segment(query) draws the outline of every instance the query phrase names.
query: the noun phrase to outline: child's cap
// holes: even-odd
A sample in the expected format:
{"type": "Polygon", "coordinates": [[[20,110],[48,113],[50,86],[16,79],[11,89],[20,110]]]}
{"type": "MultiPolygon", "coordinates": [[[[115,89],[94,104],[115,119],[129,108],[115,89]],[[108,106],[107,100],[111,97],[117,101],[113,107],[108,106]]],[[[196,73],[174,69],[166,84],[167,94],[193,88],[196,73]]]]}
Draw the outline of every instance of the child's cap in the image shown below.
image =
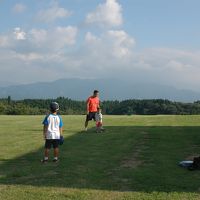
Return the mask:
{"type": "Polygon", "coordinates": [[[51,102],[50,106],[50,110],[53,112],[60,110],[59,109],[59,104],[56,102],[51,102]]]}

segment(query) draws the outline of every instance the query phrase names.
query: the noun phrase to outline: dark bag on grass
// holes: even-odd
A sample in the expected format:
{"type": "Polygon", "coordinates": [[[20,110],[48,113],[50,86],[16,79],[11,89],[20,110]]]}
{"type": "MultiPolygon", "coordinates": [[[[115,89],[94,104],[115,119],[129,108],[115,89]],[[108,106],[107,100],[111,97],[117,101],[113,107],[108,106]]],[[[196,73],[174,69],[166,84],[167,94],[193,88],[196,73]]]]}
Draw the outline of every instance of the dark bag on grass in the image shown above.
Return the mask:
{"type": "Polygon", "coordinates": [[[196,157],[194,157],[193,160],[193,164],[189,167],[187,168],[190,170],[200,170],[200,156],[196,157]]]}

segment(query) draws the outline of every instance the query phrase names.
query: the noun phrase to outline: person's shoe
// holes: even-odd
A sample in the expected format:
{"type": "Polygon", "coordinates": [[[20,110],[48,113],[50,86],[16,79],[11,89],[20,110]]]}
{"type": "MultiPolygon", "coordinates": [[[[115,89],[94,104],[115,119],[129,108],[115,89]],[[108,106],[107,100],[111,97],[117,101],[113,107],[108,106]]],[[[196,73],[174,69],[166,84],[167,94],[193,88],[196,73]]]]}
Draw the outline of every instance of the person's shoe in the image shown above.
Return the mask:
{"type": "Polygon", "coordinates": [[[58,163],[59,161],[59,160],[54,158],[53,161],[54,163],[58,163]]]}
{"type": "Polygon", "coordinates": [[[48,159],[43,159],[42,158],[41,163],[45,163],[44,164],[48,162],[48,159]]]}
{"type": "Polygon", "coordinates": [[[100,129],[102,133],[103,132],[106,130],[103,128],[100,129]]]}

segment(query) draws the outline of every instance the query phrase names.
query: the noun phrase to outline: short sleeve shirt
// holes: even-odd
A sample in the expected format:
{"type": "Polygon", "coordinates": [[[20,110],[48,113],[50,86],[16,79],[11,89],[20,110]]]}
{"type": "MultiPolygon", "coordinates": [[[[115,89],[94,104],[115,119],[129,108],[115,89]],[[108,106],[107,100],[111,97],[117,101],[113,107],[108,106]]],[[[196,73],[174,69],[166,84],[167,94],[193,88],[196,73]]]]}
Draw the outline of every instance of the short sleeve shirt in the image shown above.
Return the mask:
{"type": "Polygon", "coordinates": [[[43,122],[44,125],[48,127],[47,132],[46,139],[60,139],[60,128],[64,126],[63,125],[62,118],[58,115],[50,114],[46,116],[43,122]]]}
{"type": "Polygon", "coordinates": [[[87,104],[89,104],[89,110],[87,111],[92,112],[97,112],[98,106],[99,108],[100,101],[98,97],[94,97],[92,96],[87,99],[87,104]]]}

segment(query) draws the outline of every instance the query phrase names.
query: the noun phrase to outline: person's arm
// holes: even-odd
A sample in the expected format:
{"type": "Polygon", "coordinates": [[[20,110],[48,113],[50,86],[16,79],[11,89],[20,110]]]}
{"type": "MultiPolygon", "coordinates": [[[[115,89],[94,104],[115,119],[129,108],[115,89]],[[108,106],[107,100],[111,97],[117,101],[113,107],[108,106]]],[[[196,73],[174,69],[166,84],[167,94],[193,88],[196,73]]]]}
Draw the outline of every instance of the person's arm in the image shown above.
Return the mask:
{"type": "Polygon", "coordinates": [[[43,134],[45,140],[47,136],[47,134],[48,126],[46,125],[44,125],[43,128],[43,134]]]}
{"type": "Polygon", "coordinates": [[[101,103],[99,99],[98,103],[97,108],[101,108],[101,103]]]}
{"type": "Polygon", "coordinates": [[[62,136],[63,132],[63,122],[61,117],[59,115],[60,121],[59,128],[60,136],[62,136]]]}
{"type": "Polygon", "coordinates": [[[43,136],[45,140],[47,136],[48,126],[48,116],[46,116],[42,124],[43,124],[43,136]]]}
{"type": "Polygon", "coordinates": [[[86,103],[87,103],[86,106],[87,114],[89,114],[89,105],[90,103],[89,98],[86,103]]]}

